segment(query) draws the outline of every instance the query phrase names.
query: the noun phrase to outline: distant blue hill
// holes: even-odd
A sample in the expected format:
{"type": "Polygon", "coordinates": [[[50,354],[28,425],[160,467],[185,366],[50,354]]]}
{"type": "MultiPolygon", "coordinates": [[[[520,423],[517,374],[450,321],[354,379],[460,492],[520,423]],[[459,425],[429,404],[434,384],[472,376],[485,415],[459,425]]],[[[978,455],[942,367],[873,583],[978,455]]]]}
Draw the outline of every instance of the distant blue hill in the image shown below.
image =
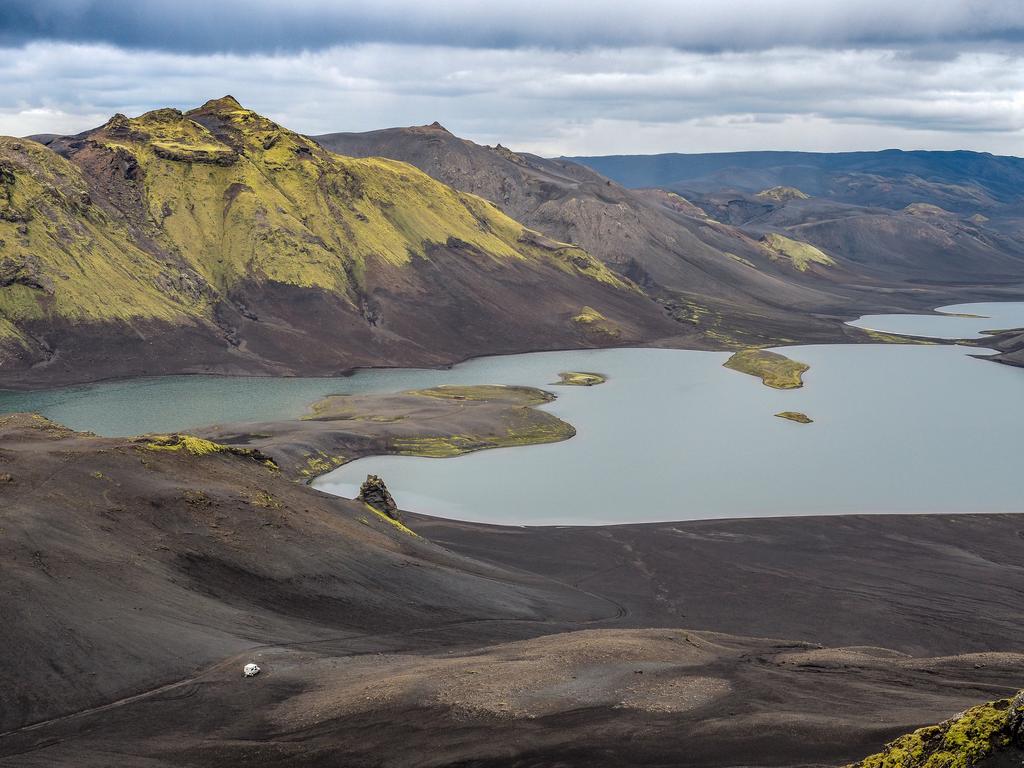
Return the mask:
{"type": "Polygon", "coordinates": [[[624,155],[566,158],[588,166],[623,185],[634,188],[655,187],[706,192],[727,189],[754,192],[775,186],[793,186],[810,195],[859,204],[899,208],[914,202],[928,202],[956,211],[981,211],[1024,202],[1024,158],[966,151],[885,151],[826,153],[770,151],[694,154],[624,155]]]}

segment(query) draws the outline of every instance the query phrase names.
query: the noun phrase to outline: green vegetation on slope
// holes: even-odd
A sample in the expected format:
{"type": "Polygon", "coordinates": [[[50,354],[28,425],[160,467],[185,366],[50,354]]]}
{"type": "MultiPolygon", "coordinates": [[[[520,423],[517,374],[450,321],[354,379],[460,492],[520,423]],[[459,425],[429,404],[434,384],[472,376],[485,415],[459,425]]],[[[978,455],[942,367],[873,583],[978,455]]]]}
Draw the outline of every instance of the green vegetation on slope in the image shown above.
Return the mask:
{"type": "Polygon", "coordinates": [[[792,360],[780,354],[764,350],[748,349],[736,352],[724,363],[724,367],[761,378],[764,385],[778,389],[795,389],[803,386],[802,375],[810,368],[807,364],[792,360]]]}
{"type": "Polygon", "coordinates": [[[224,97],[185,114],[164,108],[133,119],[115,118],[95,137],[109,152],[129,154],[142,168],[149,217],[160,222],[159,229],[186,261],[220,289],[243,277],[255,277],[282,283],[345,292],[371,263],[402,266],[414,259],[428,259],[432,245],[456,245],[494,259],[540,259],[614,285],[625,285],[589,255],[562,243],[552,250],[534,245],[524,228],[478,196],[459,193],[404,163],[379,158],[357,159],[339,156],[224,97]],[[577,265],[562,251],[570,251],[577,265]]]}
{"type": "Polygon", "coordinates": [[[535,406],[552,401],[555,396],[536,388],[493,385],[459,386],[447,385],[421,390],[414,390],[404,394],[458,401],[462,400],[514,406],[503,413],[499,424],[479,433],[447,434],[395,437],[390,440],[389,447],[393,453],[434,458],[452,457],[475,451],[492,448],[521,446],[557,442],[573,437],[576,431],[571,425],[546,412],[536,410],[535,406]]]}
{"type": "Polygon", "coordinates": [[[496,402],[527,406],[534,406],[553,401],[555,397],[549,393],[533,387],[502,385],[440,385],[435,387],[408,391],[403,394],[450,400],[464,400],[496,402]]]}
{"type": "Polygon", "coordinates": [[[226,454],[250,459],[274,470],[279,469],[275,461],[267,456],[256,450],[225,445],[197,436],[185,434],[173,434],[167,435],[155,434],[145,436],[139,439],[144,449],[149,451],[164,452],[179,452],[197,456],[205,456],[217,454],[226,454]]]}
{"type": "Polygon", "coordinates": [[[372,505],[364,503],[364,507],[378,519],[387,524],[408,535],[418,538],[420,536],[399,520],[379,510],[372,505]]]}
{"type": "Polygon", "coordinates": [[[940,724],[919,729],[888,743],[882,751],[855,764],[852,768],[972,768],[997,757],[1001,753],[1014,753],[1017,758],[1000,764],[1017,764],[1024,756],[1024,691],[1012,699],[1006,699],[974,707],[940,724]]]}
{"type": "Polygon", "coordinates": [[[325,473],[337,468],[346,462],[345,456],[336,455],[332,456],[323,450],[318,450],[314,453],[309,451],[303,455],[304,463],[298,473],[304,478],[311,479],[325,473]]]}
{"type": "Polygon", "coordinates": [[[125,220],[93,202],[81,170],[49,149],[32,141],[0,137],[0,336],[19,336],[19,323],[57,315],[74,322],[119,320],[129,322],[143,317],[179,321],[190,315],[206,315],[208,306],[201,292],[190,290],[178,271],[147,254],[135,243],[125,220]]]}
{"type": "Polygon", "coordinates": [[[953,214],[937,205],[918,202],[907,205],[903,211],[911,215],[922,216],[952,216],[953,214]]]}
{"type": "Polygon", "coordinates": [[[152,319],[179,324],[189,319],[215,320],[214,307],[243,282],[280,284],[331,291],[356,308],[361,307],[366,276],[373,269],[395,272],[388,281],[402,284],[401,270],[414,262],[429,261],[438,248],[461,252],[482,263],[533,262],[626,291],[638,290],[583,250],[545,238],[514,221],[482,198],[446,187],[408,164],[379,158],[357,159],[339,156],[224,97],[187,113],[163,108],[132,119],[118,114],[96,131],[60,145],[70,160],[35,142],[0,137],[0,337],[20,338],[22,322],[57,317],[71,322],[152,319]]]}
{"type": "Polygon", "coordinates": [[[574,325],[588,335],[613,339],[621,335],[620,329],[599,311],[589,306],[584,306],[570,319],[574,325]]]}
{"type": "Polygon", "coordinates": [[[827,267],[835,265],[835,261],[828,255],[811,244],[790,238],[777,233],[768,233],[761,238],[761,242],[767,247],[770,257],[774,260],[786,260],[796,269],[801,272],[806,271],[813,265],[818,265],[827,267]]]}
{"type": "Polygon", "coordinates": [[[797,188],[789,186],[775,186],[758,192],[756,197],[760,199],[776,202],[787,202],[791,200],[798,200],[809,199],[809,196],[797,188]]]}

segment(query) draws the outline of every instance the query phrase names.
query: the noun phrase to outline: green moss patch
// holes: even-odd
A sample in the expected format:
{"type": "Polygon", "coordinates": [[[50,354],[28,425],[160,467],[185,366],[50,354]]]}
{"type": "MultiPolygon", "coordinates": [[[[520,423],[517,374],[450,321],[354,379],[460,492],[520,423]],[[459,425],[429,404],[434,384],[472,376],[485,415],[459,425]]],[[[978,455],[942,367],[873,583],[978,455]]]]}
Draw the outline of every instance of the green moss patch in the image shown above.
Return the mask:
{"type": "MultiPolygon", "coordinates": [[[[370,504],[364,504],[365,509],[370,512],[378,519],[383,521],[402,532],[415,537],[419,537],[416,533],[402,522],[378,510],[370,504]]],[[[367,522],[365,518],[360,518],[360,522],[367,522]]]]}
{"type": "Polygon", "coordinates": [[[250,459],[273,469],[279,469],[275,461],[261,452],[256,450],[230,446],[192,435],[184,434],[174,434],[164,435],[148,435],[139,439],[144,450],[156,452],[185,453],[195,456],[207,456],[217,454],[226,454],[250,459]]]}
{"type": "Polygon", "coordinates": [[[533,387],[502,385],[442,385],[436,387],[408,391],[402,394],[461,401],[471,401],[512,404],[527,406],[532,406],[550,402],[556,398],[550,393],[533,387]]]}
{"type": "Polygon", "coordinates": [[[813,419],[812,419],[802,412],[790,411],[784,411],[774,414],[777,417],[802,424],[806,424],[813,423],[813,419]]]}
{"type": "Polygon", "coordinates": [[[492,434],[455,434],[392,438],[389,444],[391,451],[398,454],[434,458],[453,457],[484,449],[542,444],[563,441],[575,435],[575,429],[569,424],[549,414],[537,413],[538,418],[521,414],[514,415],[492,434]]]}
{"type": "Polygon", "coordinates": [[[319,449],[316,453],[307,453],[304,457],[304,464],[298,473],[303,477],[312,478],[324,474],[340,466],[346,462],[345,456],[333,456],[319,449]]]}
{"type": "Polygon", "coordinates": [[[621,334],[621,329],[599,311],[589,306],[584,306],[570,319],[574,325],[588,335],[604,337],[610,339],[618,338],[621,334]]]}
{"type": "Polygon", "coordinates": [[[173,452],[182,451],[198,456],[230,451],[229,447],[206,439],[184,434],[175,434],[173,435],[151,435],[145,446],[148,450],[173,452]]]}
{"type": "Polygon", "coordinates": [[[559,372],[560,380],[557,385],[576,386],[594,386],[607,382],[607,377],[602,374],[590,372],[559,372]]]}
{"type": "Polygon", "coordinates": [[[810,368],[807,364],[792,360],[780,354],[764,350],[746,349],[733,354],[723,365],[727,368],[751,375],[759,377],[766,386],[778,389],[791,389],[803,387],[802,375],[810,368]]]}
{"type": "Polygon", "coordinates": [[[1024,751],[1024,692],[1011,699],[1006,699],[974,707],[938,725],[922,728],[886,744],[883,750],[856,763],[852,768],[971,768],[1010,748],[1024,751]]]}
{"type": "Polygon", "coordinates": [[[756,197],[762,200],[784,203],[793,200],[800,200],[809,199],[808,195],[795,187],[787,186],[775,186],[758,192],[756,197]]]}
{"type": "Polygon", "coordinates": [[[787,261],[796,269],[801,272],[806,271],[813,265],[828,267],[834,266],[835,262],[830,256],[811,244],[790,238],[777,233],[769,233],[762,237],[761,241],[767,248],[772,259],[778,261],[787,261]]]}

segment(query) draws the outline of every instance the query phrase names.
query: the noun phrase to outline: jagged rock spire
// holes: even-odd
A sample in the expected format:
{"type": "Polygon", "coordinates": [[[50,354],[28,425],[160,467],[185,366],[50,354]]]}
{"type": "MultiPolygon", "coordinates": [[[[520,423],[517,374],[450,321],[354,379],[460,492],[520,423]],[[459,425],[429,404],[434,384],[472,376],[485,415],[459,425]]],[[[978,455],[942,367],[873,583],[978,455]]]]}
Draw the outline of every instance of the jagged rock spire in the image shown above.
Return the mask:
{"type": "Polygon", "coordinates": [[[381,477],[374,475],[369,475],[360,488],[360,492],[357,499],[371,506],[395,520],[399,519],[399,511],[396,503],[387,488],[381,477]]]}

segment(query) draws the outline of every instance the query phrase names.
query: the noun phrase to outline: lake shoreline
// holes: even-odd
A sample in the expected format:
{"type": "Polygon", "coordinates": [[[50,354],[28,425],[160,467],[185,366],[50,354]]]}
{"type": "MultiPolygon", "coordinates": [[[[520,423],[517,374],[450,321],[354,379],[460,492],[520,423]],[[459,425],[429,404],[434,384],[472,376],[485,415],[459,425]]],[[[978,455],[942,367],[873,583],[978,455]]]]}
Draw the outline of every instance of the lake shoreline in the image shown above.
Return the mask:
{"type": "Polygon", "coordinates": [[[310,405],[307,413],[298,419],[226,424],[192,430],[200,437],[233,447],[255,450],[270,456],[289,477],[310,485],[335,469],[363,458],[397,455],[431,458],[452,458],[484,450],[546,444],[571,439],[577,433],[574,426],[537,407],[557,400],[555,394],[536,387],[496,385],[459,386],[455,385],[387,394],[331,395],[310,405]]]}
{"type": "MultiPolygon", "coordinates": [[[[646,341],[630,341],[589,346],[546,347],[472,354],[429,365],[419,365],[414,362],[373,365],[358,365],[327,372],[264,371],[260,370],[247,371],[237,368],[236,362],[207,370],[187,370],[150,375],[87,376],[80,378],[55,377],[48,380],[6,380],[0,374],[0,393],[27,393],[69,389],[138,380],[156,380],[179,377],[251,378],[258,379],[318,379],[349,378],[363,372],[399,370],[448,370],[459,365],[481,359],[547,352],[569,352],[610,349],[659,349],[689,351],[733,352],[746,347],[718,342],[714,339],[697,339],[689,334],[646,341]]],[[[822,344],[855,345],[887,343],[964,343],[971,344],[984,339],[939,339],[909,334],[899,336],[899,340],[884,340],[884,336],[898,336],[888,332],[851,325],[865,315],[841,313],[834,316],[836,324],[830,333],[815,332],[804,337],[749,347],[761,349],[785,349],[790,347],[822,344]]],[[[938,311],[944,306],[957,306],[945,304],[938,307],[910,309],[900,315],[928,315],[958,317],[938,311]]],[[[1024,300],[1020,298],[1008,298],[1000,301],[1011,303],[1024,300]]]]}
{"type": "MultiPolygon", "coordinates": [[[[912,381],[955,380],[943,397],[960,402],[959,392],[988,392],[1002,402],[1012,381],[965,360],[968,350],[957,345],[808,345],[793,356],[814,364],[805,388],[780,393],[720,368],[726,353],[634,348],[487,358],[433,377],[425,368],[353,377],[333,390],[359,412],[330,420],[304,418],[293,405],[317,399],[294,396],[313,389],[297,380],[298,389],[272,384],[286,379],[253,379],[237,384],[209,378],[206,391],[187,378],[168,389],[155,379],[105,398],[86,391],[46,415],[74,427],[109,434],[190,431],[215,441],[269,452],[291,475],[331,491],[326,473],[361,459],[385,459],[338,473],[339,495],[353,497],[362,471],[383,476],[400,502],[408,508],[453,519],[486,520],[514,525],[628,524],[636,520],[735,519],[784,515],[1018,511],[1003,495],[972,491],[988,477],[1006,462],[990,454],[980,472],[968,471],[964,490],[933,492],[928,486],[946,490],[952,475],[938,476],[928,468],[943,466],[951,457],[920,453],[904,489],[850,482],[836,451],[859,451],[866,475],[885,480],[906,454],[902,437],[930,424],[929,401],[906,389],[912,381]],[[553,444],[498,457],[486,449],[535,442],[527,439],[502,440],[496,431],[505,417],[458,426],[457,410],[442,408],[431,415],[392,412],[397,391],[450,384],[528,384],[553,393],[557,370],[608,372],[612,381],[600,387],[558,387],[561,396],[548,410],[564,422],[562,440],[583,426],[583,443],[569,453],[553,444]],[[794,464],[757,460],[757,456],[798,456],[811,471],[807,482],[788,483],[794,464]],[[472,478],[482,473],[512,484],[499,505],[472,478]],[[588,474],[594,466],[584,458],[596,448],[599,462],[629,471],[630,483],[615,482],[613,473],[588,474]],[[810,413],[818,424],[804,429],[770,426],[783,413],[810,413]],[[224,418],[218,426],[168,429],[183,414],[203,419],[224,418]],[[88,416],[99,408],[112,414],[113,430],[90,426],[88,416]],[[395,456],[443,457],[473,453],[461,462],[438,464],[395,456]],[[753,500],[729,480],[738,472],[759,492],[753,500]],[[914,406],[879,410],[894,397],[914,406]],[[116,431],[141,417],[146,428],[116,431]],[[636,509],[632,519],[617,518],[615,510],[636,509]],[[862,407],[855,394],[870,395],[871,408],[862,407]],[[148,416],[147,402],[158,404],[156,421],[148,416]],[[869,444],[880,439],[884,461],[869,444]],[[117,413],[140,414],[118,423],[117,413]],[[240,407],[226,410],[225,394],[240,407]],[[656,468],[675,461],[671,473],[656,468]],[[512,514],[515,507],[529,511],[529,515],[512,514]],[[847,489],[837,496],[828,487],[847,489]],[[896,376],[882,375],[892,365],[896,376]]],[[[963,418],[944,419],[945,428],[969,439],[988,407],[963,418]]],[[[935,433],[924,443],[932,447],[948,440],[935,433]]]]}

